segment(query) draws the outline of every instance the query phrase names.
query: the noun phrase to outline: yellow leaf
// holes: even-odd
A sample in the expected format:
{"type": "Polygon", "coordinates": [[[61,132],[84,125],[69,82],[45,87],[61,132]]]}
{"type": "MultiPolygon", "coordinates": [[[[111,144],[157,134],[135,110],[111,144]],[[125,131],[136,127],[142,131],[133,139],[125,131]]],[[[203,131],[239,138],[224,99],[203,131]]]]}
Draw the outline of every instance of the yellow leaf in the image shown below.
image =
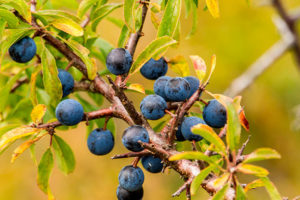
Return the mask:
{"type": "Polygon", "coordinates": [[[145,90],[143,86],[141,84],[133,83],[134,84],[130,84],[127,88],[127,89],[139,92],[143,94],[145,94],[145,90]]]}
{"type": "Polygon", "coordinates": [[[188,76],[190,73],[189,66],[186,60],[183,55],[180,55],[176,56],[172,58],[168,61],[168,66],[177,74],[183,77],[188,76]]]}
{"type": "Polygon", "coordinates": [[[190,58],[192,60],[193,66],[197,76],[200,81],[201,82],[205,76],[207,67],[206,68],[206,64],[204,60],[199,56],[195,55],[191,55],[190,58]]]}
{"type": "Polygon", "coordinates": [[[243,163],[237,166],[237,171],[245,174],[250,174],[261,177],[267,176],[269,174],[268,170],[267,170],[264,168],[254,165],[248,164],[243,164],[243,163]]]}
{"type": "Polygon", "coordinates": [[[0,139],[0,151],[1,151],[11,143],[20,138],[31,135],[38,133],[43,129],[34,128],[26,126],[24,126],[12,130],[4,134],[0,139]]]}
{"type": "Polygon", "coordinates": [[[52,25],[58,29],[59,29],[73,36],[82,36],[84,32],[81,26],[77,23],[70,19],[64,18],[60,18],[55,20],[52,22],[52,25]]]}
{"type": "Polygon", "coordinates": [[[45,133],[33,139],[27,141],[22,144],[14,150],[11,160],[11,163],[13,163],[19,155],[20,155],[33,144],[39,140],[48,133],[45,133]]]}
{"type": "Polygon", "coordinates": [[[208,8],[208,9],[213,17],[216,18],[218,18],[220,16],[219,9],[219,4],[218,0],[206,0],[206,4],[208,8]]]}
{"type": "Polygon", "coordinates": [[[33,122],[37,124],[38,123],[42,120],[43,116],[44,116],[47,109],[45,105],[41,104],[38,104],[38,105],[34,107],[31,113],[31,118],[33,122]]]}

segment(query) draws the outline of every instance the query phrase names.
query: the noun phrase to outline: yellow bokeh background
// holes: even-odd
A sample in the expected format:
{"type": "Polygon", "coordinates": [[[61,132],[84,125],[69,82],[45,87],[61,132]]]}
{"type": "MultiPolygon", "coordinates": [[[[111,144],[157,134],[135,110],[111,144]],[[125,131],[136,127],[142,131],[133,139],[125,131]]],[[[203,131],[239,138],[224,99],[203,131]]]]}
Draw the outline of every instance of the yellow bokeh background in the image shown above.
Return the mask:
{"type": "MultiPolygon", "coordinates": [[[[189,55],[199,55],[209,63],[211,55],[217,54],[217,66],[207,89],[214,93],[221,93],[230,85],[231,81],[241,73],[273,44],[281,38],[271,18],[277,14],[271,6],[256,6],[255,2],[250,1],[250,6],[243,0],[229,0],[220,2],[221,18],[213,19],[209,13],[202,10],[204,6],[204,0],[199,0],[198,21],[198,32],[188,40],[184,39],[192,26],[192,18],[185,19],[183,11],[181,19],[182,29],[182,37],[178,49],[170,49],[165,56],[169,58],[178,55],[182,55],[189,59],[189,55]]],[[[255,81],[243,94],[242,103],[245,107],[245,111],[250,124],[250,133],[252,137],[246,150],[246,154],[259,147],[270,147],[279,151],[283,159],[257,163],[270,170],[270,177],[283,196],[293,197],[300,194],[300,130],[295,130],[291,124],[295,119],[294,112],[295,108],[300,102],[300,79],[299,68],[296,64],[292,52],[287,52],[270,68],[255,81]]],[[[61,131],[57,132],[72,146],[77,162],[76,169],[72,174],[65,176],[55,167],[50,180],[50,185],[55,196],[59,200],[111,200],[116,199],[116,189],[118,185],[118,173],[123,166],[131,163],[133,159],[111,160],[112,155],[127,152],[121,142],[122,131],[128,126],[123,122],[116,119],[116,144],[114,149],[108,156],[98,157],[89,153],[86,144],[86,130],[84,122],[76,129],[65,132],[61,131]]],[[[7,200],[48,199],[38,188],[36,182],[37,172],[35,164],[31,159],[28,151],[19,157],[14,164],[10,163],[11,152],[19,143],[15,143],[0,156],[0,200],[7,200]]],[[[145,171],[144,200],[150,200],[154,199],[163,200],[172,199],[171,195],[183,182],[175,171],[168,171],[164,174],[151,174],[145,171]]],[[[116,26],[105,20],[97,27],[100,36],[116,46],[120,31],[116,26]]],[[[144,30],[145,36],[141,38],[136,54],[140,52],[145,46],[155,38],[156,32],[148,14],[144,30]]],[[[130,78],[130,82],[143,84],[145,88],[152,89],[154,81],[144,79],[139,73],[135,76],[130,78]]],[[[249,192],[249,199],[269,199],[265,189],[260,188],[249,192]]],[[[36,147],[38,160],[49,143],[49,137],[42,139],[36,147]]],[[[144,95],[128,92],[129,98],[133,100],[137,108],[144,95]]],[[[284,4],[290,9],[300,6],[300,0],[283,0],[284,4]]],[[[71,9],[67,4],[68,0],[55,0],[55,6],[60,9],[71,9]]],[[[194,199],[208,199],[206,192],[201,189],[194,199]]],[[[122,8],[111,14],[116,17],[123,17],[122,8]]],[[[241,182],[246,182],[254,178],[241,176],[241,182]]],[[[246,139],[249,133],[244,131],[242,140],[246,139]]],[[[183,193],[181,196],[173,199],[186,199],[183,193]]],[[[167,75],[176,76],[170,69],[167,75]]]]}

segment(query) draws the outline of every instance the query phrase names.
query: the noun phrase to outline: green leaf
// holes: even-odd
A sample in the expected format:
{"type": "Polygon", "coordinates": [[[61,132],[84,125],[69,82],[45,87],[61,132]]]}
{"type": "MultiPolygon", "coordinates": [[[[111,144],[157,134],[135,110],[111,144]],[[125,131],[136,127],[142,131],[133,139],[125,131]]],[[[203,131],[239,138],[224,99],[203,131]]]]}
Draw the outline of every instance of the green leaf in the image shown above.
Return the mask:
{"type": "Polygon", "coordinates": [[[164,14],[158,29],[157,36],[157,38],[159,38],[163,36],[168,36],[173,37],[177,26],[178,25],[181,11],[181,0],[168,0],[166,8],[164,12],[164,14]]]}
{"type": "Polygon", "coordinates": [[[51,103],[55,108],[57,104],[58,104],[62,97],[62,86],[59,78],[58,77],[58,71],[56,66],[56,62],[54,57],[49,50],[45,47],[44,47],[41,54],[41,58],[43,73],[43,81],[46,92],[47,92],[51,99],[51,103]]]}
{"type": "Polygon", "coordinates": [[[82,27],[79,24],[72,20],[67,18],[59,18],[55,20],[50,23],[56,28],[65,32],[73,36],[82,36],[84,32],[82,27]]]}
{"type": "Polygon", "coordinates": [[[191,30],[186,37],[186,39],[188,39],[195,34],[197,30],[198,18],[197,8],[196,5],[192,5],[192,15],[193,13],[192,18],[193,16],[192,26],[191,30]]]}
{"type": "Polygon", "coordinates": [[[33,109],[31,113],[31,118],[34,123],[39,123],[42,119],[45,114],[47,109],[45,105],[41,104],[37,104],[39,105],[36,105],[33,109]]]}
{"type": "Polygon", "coordinates": [[[128,25],[123,25],[123,27],[122,27],[118,42],[118,47],[120,48],[124,48],[128,37],[129,37],[129,34],[130,32],[127,26],[128,25]]]}
{"type": "Polygon", "coordinates": [[[237,183],[236,190],[236,199],[239,200],[246,200],[247,199],[246,194],[244,189],[240,183],[237,183]]]}
{"type": "Polygon", "coordinates": [[[139,30],[141,26],[142,22],[142,12],[143,8],[142,7],[138,7],[135,14],[135,30],[139,30]]]}
{"type": "Polygon", "coordinates": [[[245,160],[242,162],[245,163],[254,162],[262,160],[273,159],[280,159],[281,157],[279,153],[275,150],[270,148],[260,148],[258,149],[257,149],[253,152],[246,156],[245,160]]]}
{"type": "Polygon", "coordinates": [[[179,55],[172,58],[168,61],[168,66],[177,74],[182,77],[189,76],[190,74],[189,66],[184,56],[180,55],[179,55]]]}
{"type": "Polygon", "coordinates": [[[2,41],[3,35],[3,34],[7,23],[8,22],[2,19],[0,19],[0,41],[2,41]]]}
{"type": "Polygon", "coordinates": [[[206,72],[202,82],[203,82],[203,85],[206,85],[209,81],[213,72],[214,72],[216,64],[216,57],[214,54],[211,59],[211,64],[206,70],[206,72]]]}
{"type": "Polygon", "coordinates": [[[217,150],[220,150],[217,152],[223,154],[221,155],[226,155],[226,147],[224,143],[221,139],[215,132],[212,128],[207,125],[202,124],[198,124],[198,125],[192,127],[192,129],[191,129],[194,134],[197,134],[201,136],[205,139],[212,144],[213,144],[216,146],[217,150]]]}
{"type": "Polygon", "coordinates": [[[223,174],[219,177],[214,180],[212,184],[215,188],[221,188],[228,182],[230,175],[230,173],[225,173],[223,174]]]}
{"type": "Polygon", "coordinates": [[[130,70],[130,74],[134,74],[136,72],[149,60],[157,53],[166,48],[176,43],[176,41],[171,38],[167,36],[163,36],[163,37],[158,38],[151,42],[138,56],[135,61],[132,65],[130,70]]]}
{"type": "Polygon", "coordinates": [[[260,178],[264,184],[267,191],[272,200],[280,200],[282,199],[280,194],[275,186],[270,180],[268,177],[262,177],[260,178]]]}
{"type": "Polygon", "coordinates": [[[266,176],[270,173],[267,170],[261,167],[249,164],[242,164],[244,163],[237,165],[237,171],[245,174],[249,174],[254,175],[260,177],[266,176]]]}
{"type": "Polygon", "coordinates": [[[161,130],[166,122],[167,121],[162,121],[160,122],[153,127],[153,130],[156,132],[162,131],[161,130]]]}
{"type": "Polygon", "coordinates": [[[202,170],[201,171],[194,179],[191,185],[191,195],[195,195],[201,184],[210,173],[215,167],[213,166],[209,166],[204,169],[202,170]]]}
{"type": "Polygon", "coordinates": [[[0,0],[0,4],[4,4],[10,6],[16,10],[20,15],[24,17],[24,18],[27,22],[31,23],[31,17],[32,19],[30,8],[28,3],[24,0],[0,0]]]}
{"type": "Polygon", "coordinates": [[[216,18],[218,18],[220,16],[219,7],[219,1],[217,0],[206,0],[206,4],[208,8],[208,9],[213,17],[216,18]]]}
{"type": "Polygon", "coordinates": [[[5,9],[1,8],[0,9],[0,18],[6,21],[7,21],[7,22],[9,26],[9,27],[14,28],[17,26],[19,21],[17,17],[11,12],[5,9]]]}
{"type": "Polygon", "coordinates": [[[53,145],[54,151],[56,155],[57,162],[59,169],[67,175],[68,174],[74,171],[75,165],[75,158],[72,150],[69,146],[63,139],[56,135],[54,135],[53,138],[53,145]]]}
{"type": "Polygon", "coordinates": [[[26,126],[22,126],[9,131],[1,136],[0,141],[0,152],[6,148],[9,145],[18,139],[31,135],[38,133],[42,130],[40,129],[34,128],[26,126]]]}
{"type": "Polygon", "coordinates": [[[59,10],[38,10],[40,11],[36,11],[35,14],[38,15],[42,16],[55,18],[57,19],[62,18],[66,18],[70,20],[73,20],[75,22],[80,22],[80,19],[76,16],[71,13],[65,11],[59,10]]]}
{"type": "Polygon", "coordinates": [[[11,46],[20,39],[34,32],[34,30],[30,29],[13,29],[8,33],[5,34],[9,36],[6,39],[1,42],[0,47],[0,53],[1,51],[0,58],[0,67],[4,56],[7,52],[10,47],[11,46]]]}
{"type": "Polygon", "coordinates": [[[99,8],[95,10],[94,15],[90,18],[92,18],[92,30],[95,31],[98,25],[101,21],[102,19],[108,15],[113,11],[118,8],[122,7],[124,5],[120,3],[111,3],[113,4],[108,4],[104,5],[99,8]]]}
{"type": "Polygon", "coordinates": [[[38,166],[38,172],[37,183],[40,189],[47,194],[49,194],[50,189],[49,186],[49,180],[51,172],[53,168],[53,155],[50,148],[49,147],[43,155],[38,166]]]}
{"type": "Polygon", "coordinates": [[[101,0],[84,0],[80,2],[77,12],[78,17],[82,18],[84,15],[88,10],[90,8],[94,5],[97,5],[95,4],[101,0]]]}
{"type": "Polygon", "coordinates": [[[227,191],[229,187],[229,184],[225,184],[227,185],[223,185],[225,186],[217,192],[212,198],[211,200],[223,200],[225,197],[227,191]]]}
{"type": "Polygon", "coordinates": [[[254,189],[260,187],[264,187],[264,183],[261,179],[257,179],[247,184],[244,190],[246,191],[244,192],[247,192],[252,189],[254,189]]]}
{"type": "Polygon", "coordinates": [[[18,123],[6,124],[6,123],[3,125],[1,125],[0,130],[0,136],[1,136],[9,131],[13,129],[21,126],[23,124],[18,123]]]}
{"type": "Polygon", "coordinates": [[[33,105],[34,106],[36,106],[38,103],[36,91],[36,81],[37,77],[39,74],[41,70],[41,65],[38,65],[38,66],[34,68],[34,70],[31,75],[30,84],[30,98],[33,105]]]}
{"type": "Polygon", "coordinates": [[[107,20],[111,22],[111,23],[115,25],[119,28],[121,28],[125,25],[126,26],[122,19],[117,18],[108,16],[106,19],[107,20]]]}
{"type": "Polygon", "coordinates": [[[134,27],[134,13],[135,15],[134,11],[135,5],[136,0],[125,0],[124,3],[124,15],[125,23],[130,31],[133,32],[135,32],[134,27]]]}

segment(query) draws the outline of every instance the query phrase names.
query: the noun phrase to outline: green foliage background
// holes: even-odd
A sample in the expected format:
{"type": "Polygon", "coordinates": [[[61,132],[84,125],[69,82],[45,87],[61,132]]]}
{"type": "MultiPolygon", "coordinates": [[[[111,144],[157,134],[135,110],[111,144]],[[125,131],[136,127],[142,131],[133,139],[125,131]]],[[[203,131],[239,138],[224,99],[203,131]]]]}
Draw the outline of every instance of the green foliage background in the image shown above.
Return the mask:
{"type": "MultiPolygon", "coordinates": [[[[167,57],[170,58],[179,54],[183,55],[188,59],[188,55],[199,55],[208,62],[212,54],[217,54],[217,66],[207,89],[216,93],[222,93],[236,76],[241,73],[279,38],[277,31],[270,18],[275,14],[271,6],[255,7],[252,2],[249,7],[246,2],[241,0],[220,1],[221,17],[214,20],[209,13],[198,10],[198,32],[188,40],[183,39],[189,33],[192,23],[192,18],[185,19],[183,13],[181,22],[183,35],[178,48],[168,50],[167,57]]],[[[252,85],[250,89],[243,93],[243,103],[247,117],[250,123],[250,128],[252,135],[251,141],[245,153],[248,153],[260,146],[272,147],[282,154],[282,159],[266,161],[261,164],[270,171],[270,177],[280,191],[282,195],[292,197],[300,194],[300,172],[299,168],[300,158],[299,150],[300,142],[300,131],[291,130],[291,124],[294,119],[293,110],[300,102],[300,75],[291,53],[287,53],[278,61],[252,85]]],[[[57,199],[72,200],[116,199],[115,194],[118,183],[117,177],[121,168],[130,163],[131,159],[111,160],[110,156],[127,151],[122,145],[120,140],[123,130],[128,126],[124,123],[117,119],[116,147],[108,156],[97,157],[89,153],[86,144],[86,129],[83,122],[77,129],[59,133],[72,147],[77,161],[75,171],[67,177],[58,172],[56,165],[50,181],[51,188],[57,199]]],[[[45,195],[36,187],[36,170],[28,152],[23,154],[14,164],[9,164],[12,150],[21,142],[18,142],[0,156],[0,199],[46,199],[45,195]]],[[[145,172],[146,180],[144,185],[145,195],[145,200],[156,199],[171,199],[171,195],[182,183],[177,174],[173,172],[160,175],[155,175],[145,172]]],[[[120,31],[116,26],[104,19],[98,27],[100,35],[116,47],[120,31]]],[[[151,22],[149,13],[144,30],[145,35],[140,42],[136,51],[140,51],[155,38],[156,32],[151,22]]],[[[53,5],[58,9],[74,11],[79,4],[74,0],[53,0],[53,5]]],[[[259,199],[268,198],[267,193],[259,188],[249,192],[249,199],[259,199]]],[[[147,88],[151,89],[154,83],[143,78],[138,74],[129,80],[133,83],[141,83],[147,88]]],[[[38,158],[48,145],[48,137],[44,137],[36,147],[38,158]]],[[[137,107],[144,96],[140,94],[131,93],[130,97],[134,100],[137,107]]],[[[285,0],[284,3],[290,8],[296,7],[300,5],[299,1],[291,0],[285,0]]],[[[201,191],[195,199],[202,197],[207,198],[206,192],[201,191]]],[[[111,15],[121,17],[122,8],[111,15]]],[[[199,1],[200,8],[204,8],[204,1],[199,1]]],[[[244,132],[242,135],[245,140],[248,134],[244,132]]],[[[168,75],[176,76],[169,70],[168,75]]],[[[185,199],[185,195],[181,195],[179,199],[185,199]]]]}

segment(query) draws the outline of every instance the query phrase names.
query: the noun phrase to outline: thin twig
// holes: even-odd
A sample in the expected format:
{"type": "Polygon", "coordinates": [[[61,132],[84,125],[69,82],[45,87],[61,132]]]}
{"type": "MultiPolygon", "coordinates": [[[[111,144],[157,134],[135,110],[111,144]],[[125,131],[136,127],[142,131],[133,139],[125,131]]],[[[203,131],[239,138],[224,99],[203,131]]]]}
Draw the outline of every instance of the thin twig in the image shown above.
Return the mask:
{"type": "MultiPolygon", "coordinates": [[[[191,187],[189,187],[193,180],[192,176],[191,178],[190,178],[186,181],[185,182],[172,196],[173,197],[179,196],[182,192],[188,188],[188,189],[191,187]]],[[[188,193],[187,194],[188,196],[188,193]]]]}
{"type": "Polygon", "coordinates": [[[110,158],[113,159],[119,159],[123,158],[136,157],[141,157],[151,155],[153,154],[151,152],[147,150],[144,150],[140,152],[130,152],[123,154],[119,154],[112,157],[110,158]]]}

